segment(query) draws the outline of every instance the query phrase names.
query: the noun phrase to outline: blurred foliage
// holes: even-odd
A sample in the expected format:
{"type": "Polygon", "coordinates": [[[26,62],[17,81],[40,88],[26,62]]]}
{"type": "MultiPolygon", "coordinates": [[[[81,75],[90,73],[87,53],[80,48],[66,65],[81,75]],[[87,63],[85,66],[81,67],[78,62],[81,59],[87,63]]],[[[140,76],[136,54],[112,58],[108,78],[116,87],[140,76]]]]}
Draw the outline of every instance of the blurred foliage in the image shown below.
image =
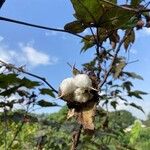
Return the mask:
{"type": "MultiPolygon", "coordinates": [[[[0,149],[5,149],[5,143],[6,141],[8,146],[12,141],[16,133],[24,120],[24,123],[22,127],[20,132],[18,133],[17,137],[13,142],[11,149],[20,150],[36,149],[47,150],[69,150],[71,145],[72,133],[78,130],[79,126],[74,119],[70,120],[66,120],[67,111],[67,107],[65,105],[58,113],[38,115],[36,114],[28,114],[28,118],[15,122],[12,120],[8,119],[0,124],[0,149]]],[[[77,149],[90,150],[98,150],[96,149],[105,150],[135,150],[133,149],[142,150],[148,150],[150,143],[150,128],[147,127],[143,128],[141,126],[141,122],[137,121],[135,117],[133,117],[131,113],[127,111],[123,110],[118,111],[114,112],[107,112],[100,107],[97,112],[95,123],[96,123],[96,129],[93,136],[89,135],[83,133],[81,137],[80,142],[77,149]],[[131,126],[131,131],[127,132],[123,130],[130,126],[131,126]],[[109,120],[106,126],[106,113],[108,114],[109,120]]],[[[13,112],[16,113],[25,115],[25,111],[21,110],[13,112]]],[[[2,119],[3,113],[1,113],[2,119]]],[[[10,115],[12,116],[13,114],[12,112],[10,115]]]]}

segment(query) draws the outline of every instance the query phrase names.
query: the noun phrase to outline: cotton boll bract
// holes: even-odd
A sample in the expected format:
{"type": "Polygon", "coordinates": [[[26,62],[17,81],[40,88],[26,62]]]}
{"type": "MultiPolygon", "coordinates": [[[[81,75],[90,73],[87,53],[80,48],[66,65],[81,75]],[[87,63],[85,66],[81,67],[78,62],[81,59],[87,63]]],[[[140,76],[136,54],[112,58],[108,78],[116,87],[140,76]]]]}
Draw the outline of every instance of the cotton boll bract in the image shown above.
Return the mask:
{"type": "Polygon", "coordinates": [[[72,78],[67,78],[63,80],[60,85],[59,90],[59,97],[57,98],[62,98],[63,97],[71,94],[75,91],[76,87],[74,83],[74,79],[72,78]]]}
{"type": "Polygon", "coordinates": [[[74,92],[74,101],[82,103],[87,102],[89,99],[90,101],[93,96],[88,89],[82,88],[77,88],[74,92]]]}

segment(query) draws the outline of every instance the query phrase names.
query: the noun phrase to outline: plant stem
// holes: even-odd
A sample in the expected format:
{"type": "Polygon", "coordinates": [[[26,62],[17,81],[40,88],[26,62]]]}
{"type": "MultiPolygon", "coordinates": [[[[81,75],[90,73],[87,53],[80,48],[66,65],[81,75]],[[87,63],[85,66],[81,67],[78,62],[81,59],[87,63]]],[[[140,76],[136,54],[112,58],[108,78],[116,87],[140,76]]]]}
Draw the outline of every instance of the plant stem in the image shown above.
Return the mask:
{"type": "Polygon", "coordinates": [[[29,23],[21,21],[8,18],[4,17],[1,17],[0,15],[0,20],[13,23],[19,24],[23,25],[37,28],[42,29],[53,31],[60,32],[68,33],[83,39],[87,40],[89,39],[87,39],[83,36],[72,32],[61,29],[47,27],[39,25],[29,23]]]}
{"type": "Polygon", "coordinates": [[[71,149],[69,150],[77,150],[77,147],[79,143],[81,132],[83,127],[81,124],[79,130],[74,132],[72,136],[72,142],[71,149]]]}
{"type": "Polygon", "coordinates": [[[128,33],[124,35],[124,36],[120,42],[117,48],[111,63],[110,66],[110,67],[106,73],[103,80],[102,81],[99,86],[101,88],[105,83],[113,67],[115,61],[120,50],[122,45],[126,39],[129,34],[131,33],[132,29],[130,29],[128,33]]]}

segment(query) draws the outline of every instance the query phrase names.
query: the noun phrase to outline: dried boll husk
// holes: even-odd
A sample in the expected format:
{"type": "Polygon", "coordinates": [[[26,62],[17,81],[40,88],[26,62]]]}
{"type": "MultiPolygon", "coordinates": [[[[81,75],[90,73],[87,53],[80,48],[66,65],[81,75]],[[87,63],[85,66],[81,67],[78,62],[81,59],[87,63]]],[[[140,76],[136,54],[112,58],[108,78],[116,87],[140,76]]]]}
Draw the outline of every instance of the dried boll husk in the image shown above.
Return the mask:
{"type": "Polygon", "coordinates": [[[87,102],[87,101],[92,99],[93,95],[91,94],[89,89],[83,88],[77,88],[74,92],[74,99],[73,100],[80,103],[83,103],[87,102]]]}
{"type": "Polygon", "coordinates": [[[75,86],[79,88],[83,88],[87,89],[88,88],[94,90],[98,91],[92,87],[92,81],[87,74],[77,74],[74,78],[74,82],[75,86]]]}
{"type": "Polygon", "coordinates": [[[71,97],[68,95],[72,95],[72,94],[75,90],[77,88],[74,83],[74,78],[67,78],[63,80],[60,85],[59,90],[59,97],[57,98],[69,97],[67,96],[71,97]]]}

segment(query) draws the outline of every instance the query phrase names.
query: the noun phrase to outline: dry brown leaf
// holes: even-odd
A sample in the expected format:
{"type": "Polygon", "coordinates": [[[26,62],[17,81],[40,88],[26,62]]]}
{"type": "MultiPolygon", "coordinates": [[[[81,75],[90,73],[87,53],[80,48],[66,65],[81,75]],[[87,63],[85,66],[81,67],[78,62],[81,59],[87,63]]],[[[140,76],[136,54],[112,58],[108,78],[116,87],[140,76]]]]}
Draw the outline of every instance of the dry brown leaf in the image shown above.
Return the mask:
{"type": "Polygon", "coordinates": [[[67,119],[68,119],[72,118],[75,114],[75,108],[72,108],[68,110],[67,119]]]}
{"type": "Polygon", "coordinates": [[[96,103],[92,101],[88,102],[85,106],[81,107],[83,108],[79,111],[81,112],[76,112],[76,115],[78,123],[82,124],[85,131],[86,130],[91,130],[93,131],[95,127],[94,126],[94,119],[96,107],[96,103]]]}

